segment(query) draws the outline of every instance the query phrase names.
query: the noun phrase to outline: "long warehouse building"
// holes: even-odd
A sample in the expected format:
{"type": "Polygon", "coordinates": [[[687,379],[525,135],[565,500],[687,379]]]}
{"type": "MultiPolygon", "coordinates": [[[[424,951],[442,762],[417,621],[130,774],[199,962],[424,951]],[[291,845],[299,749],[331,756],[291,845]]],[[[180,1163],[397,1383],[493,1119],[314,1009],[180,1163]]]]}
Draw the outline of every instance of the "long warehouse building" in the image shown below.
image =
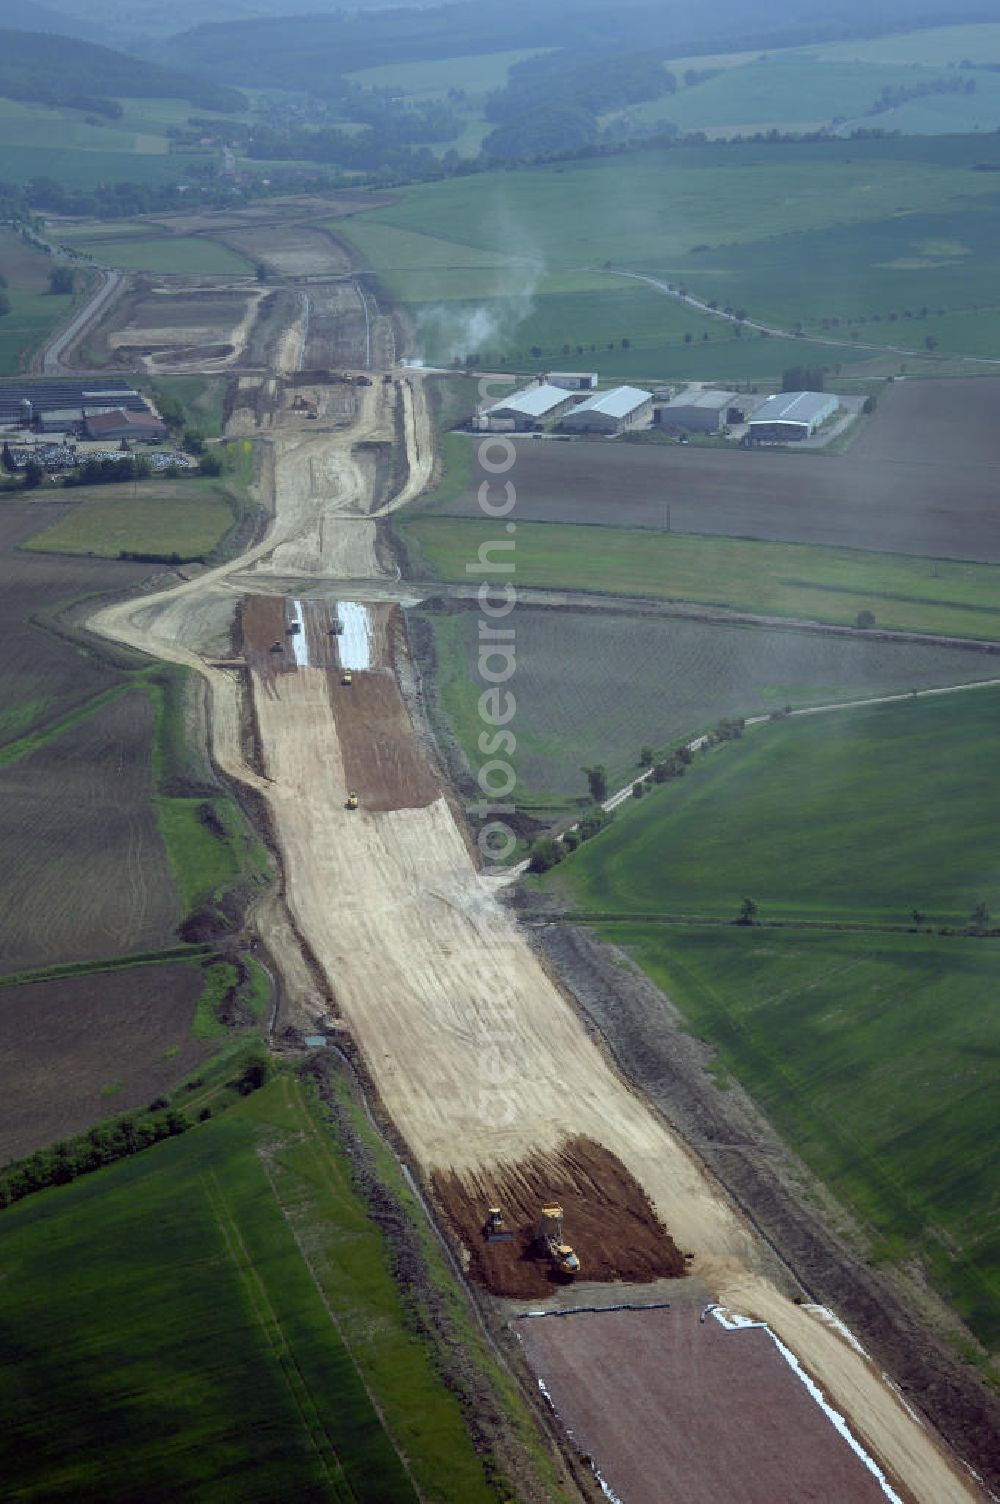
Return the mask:
{"type": "Polygon", "coordinates": [[[542,427],[544,423],[557,417],[562,410],[570,405],[573,399],[571,393],[564,389],[543,383],[533,385],[510,394],[487,408],[480,416],[480,425],[496,431],[529,431],[542,427]]]}
{"type": "Polygon", "coordinates": [[[748,430],[751,441],[801,441],[811,436],[827,418],[836,413],[840,405],[836,395],[813,392],[788,392],[769,397],[750,418],[748,430]]]}
{"type": "Polygon", "coordinates": [[[649,426],[653,412],[653,398],[651,392],[627,386],[621,386],[612,390],[597,394],[575,407],[563,417],[560,426],[566,432],[590,432],[608,435],[615,435],[632,428],[649,426]]]}

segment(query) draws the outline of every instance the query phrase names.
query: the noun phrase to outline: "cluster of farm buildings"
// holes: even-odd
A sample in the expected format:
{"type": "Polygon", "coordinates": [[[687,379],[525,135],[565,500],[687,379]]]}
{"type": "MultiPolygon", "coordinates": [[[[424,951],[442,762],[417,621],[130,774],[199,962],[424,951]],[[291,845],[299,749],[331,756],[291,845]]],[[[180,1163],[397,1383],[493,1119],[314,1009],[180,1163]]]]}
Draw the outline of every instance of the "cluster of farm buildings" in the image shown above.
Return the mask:
{"type": "MultiPolygon", "coordinates": [[[[144,396],[120,380],[107,382],[60,380],[44,382],[0,383],[0,437],[4,468],[15,471],[24,470],[34,461],[47,472],[72,468],[88,458],[120,459],[136,444],[162,446],[168,435],[167,425],[154,413],[144,396]]],[[[164,450],[148,454],[153,469],[188,466],[187,456],[164,450]]]]}
{"type": "Polygon", "coordinates": [[[41,383],[0,383],[0,430],[47,436],[58,435],[106,443],[120,441],[159,442],[167,436],[166,425],[152,410],[143,395],[121,382],[94,383],[69,380],[41,383]]]}
{"type": "Polygon", "coordinates": [[[797,442],[811,437],[821,425],[837,413],[840,403],[835,395],[813,392],[791,392],[769,395],[750,395],[693,385],[678,392],[666,388],[652,391],[626,385],[603,391],[598,390],[598,373],[554,372],[478,410],[475,427],[492,432],[537,432],[555,430],[565,434],[594,434],[612,437],[631,431],[656,427],[676,435],[728,433],[735,426],[745,426],[745,442],[797,442]]]}

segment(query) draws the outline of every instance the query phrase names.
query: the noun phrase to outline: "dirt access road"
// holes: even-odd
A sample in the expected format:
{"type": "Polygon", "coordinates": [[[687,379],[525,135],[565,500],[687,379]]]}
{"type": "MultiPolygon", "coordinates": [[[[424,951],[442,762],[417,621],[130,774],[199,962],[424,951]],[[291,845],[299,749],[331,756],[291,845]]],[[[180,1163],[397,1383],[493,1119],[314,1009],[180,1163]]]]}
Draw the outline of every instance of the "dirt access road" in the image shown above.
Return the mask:
{"type": "MultiPolygon", "coordinates": [[[[387,580],[376,539],[378,516],[421,492],[431,478],[432,430],[421,379],[408,372],[361,390],[352,420],[332,430],[285,413],[263,436],[265,483],[273,494],[274,520],[267,538],[239,559],[157,596],[116,605],[94,618],[93,630],[161,657],[200,669],[210,684],[215,759],[224,772],[257,790],[266,801],[283,865],[287,910],[312,951],[329,995],[356,1041],[382,1101],[427,1182],[444,1175],[465,1185],[471,1197],[522,1185],[522,1167],[550,1164],[554,1183],[567,1173],[566,1146],[592,1140],[641,1188],[679,1249],[693,1252],[696,1275],[721,1303],[769,1323],[803,1362],[899,1486],[902,1497],[920,1504],[967,1504],[981,1495],[867,1359],[778,1288],[774,1261],[702,1167],[613,1068],[477,866],[446,797],[400,797],[396,808],[345,809],[349,787],[330,667],[303,661],[286,673],[249,667],[262,767],[251,768],[243,756],[241,682],[235,673],[208,665],[204,642],[218,639],[240,597],[279,577],[313,600],[322,588],[337,601],[336,579],[367,582],[375,599],[387,580]],[[405,448],[405,478],[383,508],[374,508],[354,445],[397,430],[405,448]]],[[[292,927],[276,920],[267,938],[286,979],[303,973],[301,954],[282,956],[292,927]]],[[[376,651],[364,672],[388,676],[408,665],[376,651]]],[[[351,583],[352,611],[364,612],[364,584],[351,583]]]]}

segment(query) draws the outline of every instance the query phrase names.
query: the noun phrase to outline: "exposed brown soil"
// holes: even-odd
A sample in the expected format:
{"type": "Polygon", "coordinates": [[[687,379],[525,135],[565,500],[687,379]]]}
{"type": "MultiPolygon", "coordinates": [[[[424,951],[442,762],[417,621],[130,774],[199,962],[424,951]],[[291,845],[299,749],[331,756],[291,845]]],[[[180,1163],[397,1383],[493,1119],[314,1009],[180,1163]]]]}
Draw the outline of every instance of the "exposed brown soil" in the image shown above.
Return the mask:
{"type": "Polygon", "coordinates": [[[88,339],[91,359],[125,368],[145,365],[150,369],[186,368],[194,362],[223,363],[241,353],[263,295],[259,287],[233,286],[225,279],[189,278],[178,284],[178,278],[167,283],[140,276],[127,292],[115,300],[88,339]]]}
{"type": "Polygon", "coordinates": [[[361,806],[371,812],[424,807],[440,796],[436,780],[414,733],[396,681],[386,673],[353,673],[351,687],[341,686],[338,672],[329,674],[330,695],[348,789],[357,792],[361,806]]]}
{"type": "MultiPolygon", "coordinates": [[[[397,683],[387,669],[391,660],[390,637],[398,608],[385,606],[372,609],[372,662],[385,667],[353,672],[351,686],[342,685],[337,636],[329,631],[336,607],[321,603],[302,605],[310,667],[304,672],[324,671],[348,789],[357,793],[361,807],[372,812],[425,807],[440,796],[436,779],[414,731],[397,683]]],[[[237,639],[247,664],[266,693],[279,677],[296,671],[291,603],[278,596],[248,596],[242,602],[237,614],[237,639]]]]}
{"type": "Polygon", "coordinates": [[[616,1311],[521,1319],[515,1327],[530,1365],[542,1383],[558,1416],[615,1496],[632,1504],[663,1504],[667,1500],[698,1504],[885,1504],[880,1486],[793,1373],[766,1332],[757,1328],[728,1332],[709,1316],[703,1322],[695,1309],[616,1311]]]}
{"type": "Polygon", "coordinates": [[[641,1282],[684,1275],[686,1262],[633,1176],[606,1147],[577,1136],[555,1153],[499,1165],[494,1176],[437,1171],[431,1180],[434,1196],[468,1254],[468,1276],[494,1294],[507,1297],[544,1297],[566,1281],[538,1251],[535,1236],[541,1206],[554,1202],[563,1205],[564,1235],[581,1260],[581,1278],[599,1282],[622,1280],[641,1282]],[[486,1209],[499,1204],[513,1238],[508,1242],[487,1242],[483,1229],[486,1209]]]}
{"type": "Polygon", "coordinates": [[[0,988],[0,1079],[4,1084],[3,1111],[0,1115],[0,1164],[35,1151],[116,1113],[144,1107],[200,1064],[218,1045],[193,1039],[191,1026],[203,979],[198,965],[155,966],[0,988]]]}
{"type": "Polygon", "coordinates": [[[319,226],[289,224],[267,225],[226,231],[223,238],[225,243],[256,262],[262,262],[273,275],[294,278],[341,275],[350,271],[350,259],[338,243],[319,226]]]}
{"type": "Polygon", "coordinates": [[[295,663],[291,639],[287,631],[289,620],[284,600],[279,596],[245,596],[238,609],[236,623],[236,639],[249,667],[267,685],[280,674],[294,672],[295,663]]]}
{"type": "MultiPolygon", "coordinates": [[[[995,413],[1000,387],[993,380],[907,382],[889,389],[870,423],[847,453],[833,455],[777,451],[620,444],[525,442],[518,443],[518,519],[664,530],[668,524],[676,532],[787,541],[1000,563],[996,497],[1000,475],[995,446],[995,413]]],[[[448,515],[482,517],[474,487],[442,509],[448,515]]]]}

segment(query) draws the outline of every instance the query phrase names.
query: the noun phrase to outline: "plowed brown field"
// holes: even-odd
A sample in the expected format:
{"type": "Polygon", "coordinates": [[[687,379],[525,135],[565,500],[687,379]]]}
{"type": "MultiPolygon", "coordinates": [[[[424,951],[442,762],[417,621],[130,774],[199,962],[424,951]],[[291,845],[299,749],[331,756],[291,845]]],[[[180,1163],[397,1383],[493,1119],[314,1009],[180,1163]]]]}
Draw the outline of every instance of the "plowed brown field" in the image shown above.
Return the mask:
{"type": "Polygon", "coordinates": [[[685,1260],[654,1211],[645,1193],[616,1157],[600,1144],[580,1138],[567,1142],[556,1154],[531,1156],[515,1165],[498,1165],[492,1173],[436,1174],[433,1181],[434,1196],[467,1252],[469,1276],[496,1295],[511,1297],[544,1297],[565,1281],[538,1248],[536,1234],[541,1206],[557,1202],[564,1209],[563,1235],[581,1260],[581,1278],[591,1281],[643,1282],[684,1275],[685,1260]],[[482,1232],[487,1207],[500,1205],[512,1240],[489,1243],[482,1232]]]}
{"type": "Polygon", "coordinates": [[[528,1361],[579,1449],[589,1455],[611,1493],[628,1504],[848,1504],[887,1504],[881,1487],[794,1374],[765,1330],[726,1331],[711,1316],[700,1322],[695,1310],[682,1307],[676,1310],[614,1311],[521,1319],[516,1328],[528,1361]]]}
{"type": "Polygon", "coordinates": [[[116,1113],[143,1108],[192,1070],[215,1048],[211,1043],[195,1041],[190,1029],[203,979],[198,965],[162,965],[0,988],[0,1078],[3,1082],[3,1110],[0,1114],[0,1164],[35,1151],[116,1113]]]}
{"type": "MultiPolygon", "coordinates": [[[[777,451],[621,444],[593,441],[570,443],[521,441],[517,445],[517,516],[522,520],[662,530],[667,526],[678,532],[819,544],[933,557],[1000,562],[997,496],[1000,472],[994,435],[998,382],[983,380],[905,383],[889,389],[869,425],[849,452],[837,455],[777,451]]],[[[476,485],[441,510],[448,515],[482,518],[476,485]]]]}

